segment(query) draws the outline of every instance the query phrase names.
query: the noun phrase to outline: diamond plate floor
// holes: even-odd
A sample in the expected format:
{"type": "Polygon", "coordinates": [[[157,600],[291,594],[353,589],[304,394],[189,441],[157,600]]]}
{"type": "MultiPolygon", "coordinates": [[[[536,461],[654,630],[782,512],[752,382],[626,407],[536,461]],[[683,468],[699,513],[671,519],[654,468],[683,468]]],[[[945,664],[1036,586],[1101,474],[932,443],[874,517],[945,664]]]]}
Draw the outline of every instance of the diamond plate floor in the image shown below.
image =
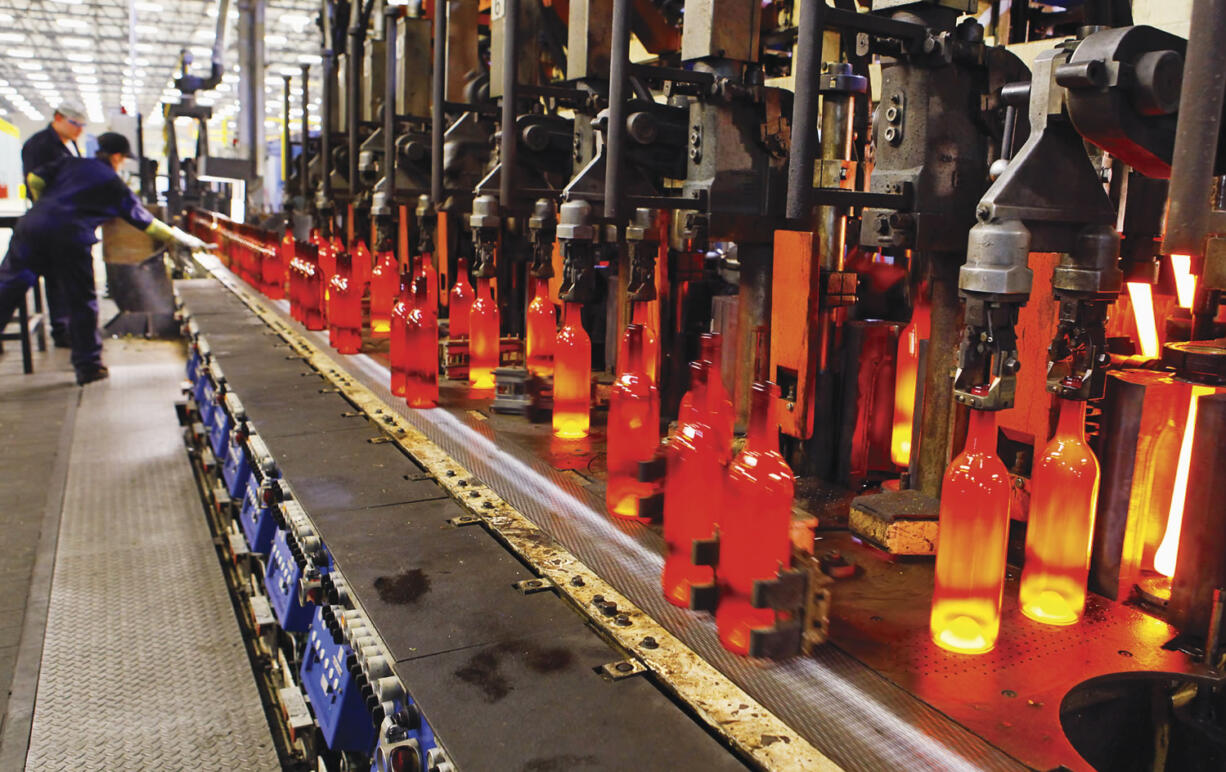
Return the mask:
{"type": "Polygon", "coordinates": [[[173,343],[114,341],[106,346],[111,379],[84,388],[74,431],[27,764],[27,770],[193,769],[270,770],[280,767],[185,456],[173,406],[183,374],[182,347],[173,343]]]}

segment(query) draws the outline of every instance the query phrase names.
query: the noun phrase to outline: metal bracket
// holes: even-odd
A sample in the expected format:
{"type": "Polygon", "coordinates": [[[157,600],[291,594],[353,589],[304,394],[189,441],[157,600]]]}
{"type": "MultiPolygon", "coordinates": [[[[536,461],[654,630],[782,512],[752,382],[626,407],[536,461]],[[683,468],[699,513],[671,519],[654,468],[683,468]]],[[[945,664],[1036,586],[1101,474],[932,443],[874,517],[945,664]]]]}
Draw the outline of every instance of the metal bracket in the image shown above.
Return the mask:
{"type": "Polygon", "coordinates": [[[664,455],[660,454],[647,461],[640,461],[638,464],[638,482],[654,482],[664,479],[666,471],[666,463],[664,455]]]}
{"type": "Polygon", "coordinates": [[[455,527],[460,527],[474,525],[483,522],[483,518],[477,515],[468,514],[452,518],[447,521],[450,524],[455,527]]]}
{"type": "Polygon", "coordinates": [[[718,604],[719,590],[715,583],[700,585],[692,585],[690,589],[690,598],[689,609],[695,611],[705,611],[713,614],[718,604]]]}
{"type": "Polygon", "coordinates": [[[512,586],[523,595],[529,595],[554,589],[554,584],[549,580],[539,576],[538,578],[528,579],[515,582],[512,586]]]}
{"type": "Polygon", "coordinates": [[[718,565],[720,553],[720,538],[717,532],[713,537],[706,539],[696,539],[692,541],[691,552],[691,564],[698,566],[707,566],[714,567],[718,565]]]}
{"type": "Polygon", "coordinates": [[[782,611],[796,611],[805,607],[808,582],[808,572],[800,569],[780,570],[776,578],[754,581],[750,604],[755,608],[766,608],[782,611]]]}
{"type": "Polygon", "coordinates": [[[757,658],[784,659],[800,653],[801,649],[801,623],[797,621],[790,621],[776,624],[773,628],[755,629],[750,630],[749,656],[757,658]]]}
{"type": "Polygon", "coordinates": [[[601,677],[612,682],[635,676],[646,672],[646,668],[638,659],[626,659],[619,661],[613,662],[602,665],[597,670],[601,677]]]}
{"type": "Polygon", "coordinates": [[[664,497],[662,492],[650,496],[644,497],[638,499],[638,516],[642,518],[646,518],[654,523],[658,523],[662,521],[663,517],[663,509],[664,497]]]}

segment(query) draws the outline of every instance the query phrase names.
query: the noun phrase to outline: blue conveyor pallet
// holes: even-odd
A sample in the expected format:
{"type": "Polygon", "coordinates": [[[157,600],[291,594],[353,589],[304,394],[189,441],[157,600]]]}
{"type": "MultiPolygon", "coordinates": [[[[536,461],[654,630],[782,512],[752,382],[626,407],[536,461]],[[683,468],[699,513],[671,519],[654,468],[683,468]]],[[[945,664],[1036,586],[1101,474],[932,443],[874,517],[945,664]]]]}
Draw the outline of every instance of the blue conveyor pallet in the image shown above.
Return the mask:
{"type": "Polygon", "coordinates": [[[536,576],[484,529],[453,524],[465,511],[371,422],[254,320],[254,315],[222,285],[210,279],[178,283],[194,344],[188,373],[212,440],[215,428],[225,426],[227,442],[245,452],[248,479],[233,513],[252,553],[266,556],[263,585],[280,627],[300,646],[299,683],[310,704],[319,734],[331,752],[357,753],[384,770],[403,753],[416,756],[423,769],[743,769],[745,763],[644,675],[610,681],[598,671],[627,655],[598,636],[577,612],[553,592],[523,593],[515,585],[536,576]]]}

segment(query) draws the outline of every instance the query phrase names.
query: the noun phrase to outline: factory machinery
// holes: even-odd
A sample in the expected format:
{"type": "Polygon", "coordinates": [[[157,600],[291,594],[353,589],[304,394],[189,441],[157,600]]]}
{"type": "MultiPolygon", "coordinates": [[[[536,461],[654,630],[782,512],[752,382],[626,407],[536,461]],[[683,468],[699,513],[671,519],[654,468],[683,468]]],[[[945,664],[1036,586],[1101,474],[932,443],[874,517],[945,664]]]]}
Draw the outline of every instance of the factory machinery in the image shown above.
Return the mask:
{"type": "Polygon", "coordinates": [[[276,225],[240,224],[198,206],[183,213],[194,233],[220,247],[178,291],[191,353],[182,421],[287,764],[330,769],[1205,769],[1226,769],[1222,628],[1226,567],[1225,346],[1218,302],[1226,283],[1226,153],[1220,153],[1226,92],[1226,1],[1195,0],[1187,39],[1134,21],[1130,2],[1087,2],[1068,8],[958,0],[464,0],[400,4],[325,0],[320,11],[323,131],[311,136],[304,67],[301,138],[291,141],[289,76],[285,80],[286,209],[276,225]]]}

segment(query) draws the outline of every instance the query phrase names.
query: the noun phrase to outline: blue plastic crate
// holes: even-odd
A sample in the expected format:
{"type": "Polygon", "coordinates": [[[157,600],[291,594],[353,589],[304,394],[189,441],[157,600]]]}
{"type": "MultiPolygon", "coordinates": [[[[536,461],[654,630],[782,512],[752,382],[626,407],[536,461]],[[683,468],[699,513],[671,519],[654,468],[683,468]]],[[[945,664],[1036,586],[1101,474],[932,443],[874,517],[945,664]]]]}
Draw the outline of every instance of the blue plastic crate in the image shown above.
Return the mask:
{"type": "Polygon", "coordinates": [[[265,579],[265,589],[271,605],[281,627],[288,632],[304,632],[308,627],[315,609],[315,604],[304,605],[300,602],[298,590],[304,569],[289,549],[287,530],[278,527],[273,538],[266,562],[265,579]]]}

